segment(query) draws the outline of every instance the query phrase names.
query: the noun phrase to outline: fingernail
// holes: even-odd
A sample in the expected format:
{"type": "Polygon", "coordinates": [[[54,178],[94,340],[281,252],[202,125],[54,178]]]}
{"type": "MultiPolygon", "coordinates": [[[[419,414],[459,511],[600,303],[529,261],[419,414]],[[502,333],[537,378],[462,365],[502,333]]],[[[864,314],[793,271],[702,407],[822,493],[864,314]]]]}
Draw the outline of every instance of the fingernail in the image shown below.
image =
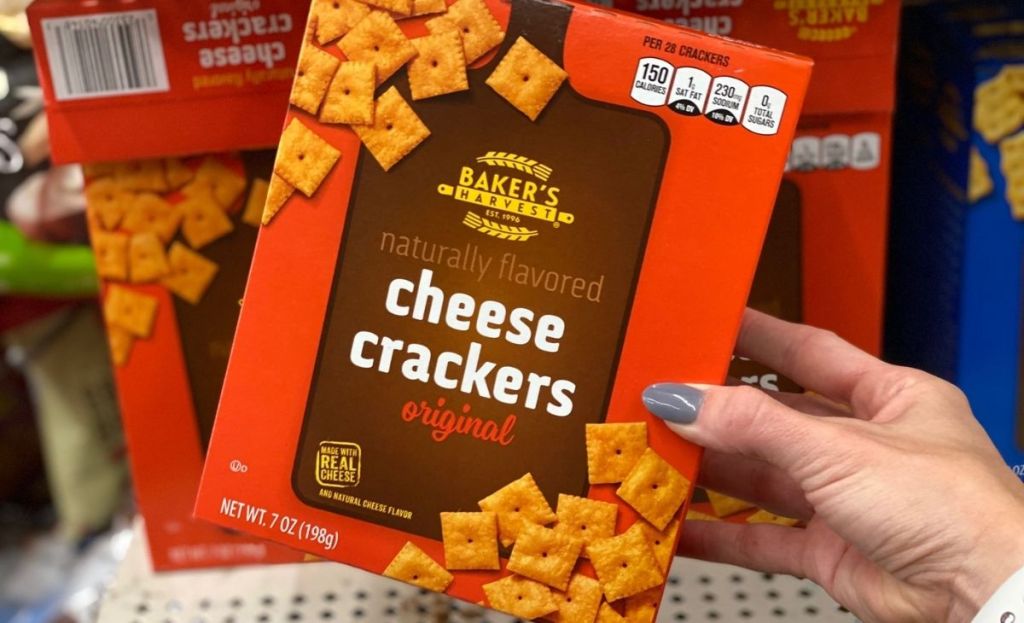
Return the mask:
{"type": "Polygon", "coordinates": [[[642,399],[645,406],[652,414],[666,421],[684,424],[690,424],[695,421],[703,401],[704,393],[702,389],[691,385],[675,383],[659,383],[650,386],[643,391],[642,399]]]}

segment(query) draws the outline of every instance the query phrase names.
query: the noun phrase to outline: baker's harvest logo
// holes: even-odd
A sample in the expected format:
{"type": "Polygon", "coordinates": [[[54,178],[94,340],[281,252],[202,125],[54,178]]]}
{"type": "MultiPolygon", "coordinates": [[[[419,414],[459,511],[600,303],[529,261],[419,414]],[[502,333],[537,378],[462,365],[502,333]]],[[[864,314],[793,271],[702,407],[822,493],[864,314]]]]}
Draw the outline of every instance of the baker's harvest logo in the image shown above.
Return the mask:
{"type": "Polygon", "coordinates": [[[887,0],[845,0],[838,2],[834,0],[775,0],[773,5],[776,10],[788,12],[790,25],[797,28],[797,37],[802,40],[826,43],[844,41],[852,37],[857,32],[859,24],[865,24],[869,21],[871,7],[882,6],[887,0]]]}
{"type": "Polygon", "coordinates": [[[530,220],[545,221],[555,228],[574,223],[574,215],[559,208],[560,188],[550,183],[552,168],[526,156],[502,151],[489,151],[475,159],[475,166],[461,166],[457,185],[439,184],[438,193],[482,209],[467,211],[462,221],[464,225],[491,237],[514,242],[525,242],[541,233],[530,220]]]}

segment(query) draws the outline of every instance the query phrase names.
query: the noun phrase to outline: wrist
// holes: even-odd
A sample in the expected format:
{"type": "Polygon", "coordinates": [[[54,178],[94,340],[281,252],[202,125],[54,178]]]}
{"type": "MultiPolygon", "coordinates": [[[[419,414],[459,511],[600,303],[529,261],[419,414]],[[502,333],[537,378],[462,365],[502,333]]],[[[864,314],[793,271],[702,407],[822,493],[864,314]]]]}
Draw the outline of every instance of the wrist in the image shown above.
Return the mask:
{"type": "Polygon", "coordinates": [[[981,609],[973,619],[971,623],[1012,623],[1018,620],[1024,620],[1024,566],[1002,584],[991,598],[983,605],[981,609]]]}
{"type": "Polygon", "coordinates": [[[1019,527],[1024,527],[1024,513],[1016,513],[1013,517],[1013,521],[1000,521],[999,529],[988,530],[978,541],[961,570],[953,580],[952,592],[960,606],[958,614],[950,620],[970,620],[1009,578],[1024,567],[1024,534],[1019,527]]]}

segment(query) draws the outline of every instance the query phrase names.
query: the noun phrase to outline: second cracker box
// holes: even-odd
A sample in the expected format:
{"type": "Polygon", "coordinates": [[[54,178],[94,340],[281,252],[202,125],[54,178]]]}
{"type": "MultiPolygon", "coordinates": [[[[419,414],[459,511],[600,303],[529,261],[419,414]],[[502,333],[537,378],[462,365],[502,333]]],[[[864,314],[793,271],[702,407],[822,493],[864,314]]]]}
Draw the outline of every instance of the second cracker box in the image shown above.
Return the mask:
{"type": "Polygon", "coordinates": [[[300,552],[194,520],[192,511],[258,229],[279,132],[302,37],[308,3],[272,0],[257,3],[47,0],[35,2],[29,10],[55,162],[83,162],[88,223],[99,274],[119,404],[128,448],[135,495],[144,522],[151,563],[159,571],[212,566],[303,561],[300,552]]]}

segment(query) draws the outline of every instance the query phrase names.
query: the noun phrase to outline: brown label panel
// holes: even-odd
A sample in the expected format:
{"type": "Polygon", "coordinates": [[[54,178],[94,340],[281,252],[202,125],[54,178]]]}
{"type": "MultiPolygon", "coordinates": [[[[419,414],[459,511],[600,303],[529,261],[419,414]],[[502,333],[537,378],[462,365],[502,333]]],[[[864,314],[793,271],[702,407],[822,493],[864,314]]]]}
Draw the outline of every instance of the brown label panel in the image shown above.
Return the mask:
{"type": "MultiPolygon", "coordinates": [[[[234,231],[202,248],[201,253],[219,266],[218,273],[200,301],[194,305],[177,297],[173,299],[203,452],[208,446],[240,309],[239,302],[243,295],[257,236],[258,229],[242,222],[240,217],[249,193],[248,186],[242,196],[243,206],[231,217],[235,227],[234,231]]],[[[247,179],[249,183],[255,177],[268,179],[273,166],[274,150],[261,150],[241,153],[247,179]]]]}
{"type": "MultiPolygon", "coordinates": [[[[293,489],[310,505],[432,538],[440,538],[438,512],[477,509],[477,500],[530,471],[544,492],[586,493],[585,423],[603,421],[669,142],[661,121],[649,115],[588,100],[564,86],[534,124],[483,84],[492,67],[470,72],[470,91],[415,103],[415,108],[433,134],[426,142],[387,174],[362,151],[293,473],[293,489]],[[358,367],[351,362],[354,337],[361,331],[425,346],[435,358],[446,351],[463,357],[478,344],[481,360],[576,383],[570,414],[548,413],[546,392],[534,408],[526,407],[523,390],[513,405],[405,377],[398,368],[410,355],[404,350],[395,352],[390,372],[358,367]],[[478,302],[498,300],[509,310],[520,307],[565,319],[565,333],[554,353],[465,331],[389,313],[384,306],[390,284],[396,277],[418,283],[425,269],[432,271],[431,283],[445,294],[466,293],[478,302]],[[512,194],[513,179],[537,184],[536,203],[551,199],[549,189],[557,188],[558,207],[545,218],[507,220],[509,214],[456,199],[452,190],[466,182],[466,167],[475,183],[486,176],[496,194],[512,194]],[[462,414],[490,423],[498,442],[440,430],[424,421],[421,405],[435,406],[443,399],[441,426],[462,414]],[[464,224],[469,213],[537,232],[521,242],[485,235],[464,224]],[[477,159],[495,151],[526,156],[540,165],[529,173],[477,159]]],[[[521,33],[558,62],[571,9],[557,3],[527,10],[514,3],[505,48],[521,33]]],[[[378,348],[364,351],[380,365],[378,348]]],[[[455,366],[451,376],[460,379],[464,368],[455,366]]],[[[408,100],[404,83],[395,83],[408,100]]]]}

